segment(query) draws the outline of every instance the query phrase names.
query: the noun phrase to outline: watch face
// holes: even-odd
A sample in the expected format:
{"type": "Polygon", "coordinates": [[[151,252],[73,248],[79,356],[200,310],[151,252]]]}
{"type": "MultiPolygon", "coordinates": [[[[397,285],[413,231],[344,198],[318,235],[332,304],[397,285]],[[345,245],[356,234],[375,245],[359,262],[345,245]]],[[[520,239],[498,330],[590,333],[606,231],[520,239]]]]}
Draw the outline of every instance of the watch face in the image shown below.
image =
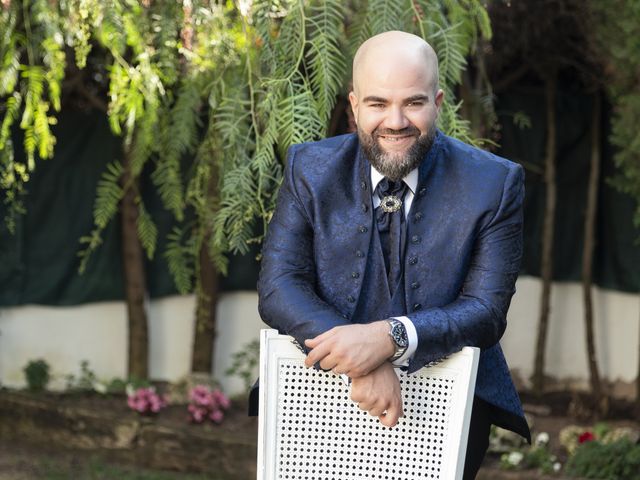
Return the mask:
{"type": "Polygon", "coordinates": [[[401,322],[398,322],[393,325],[391,333],[394,340],[397,345],[402,348],[408,347],[408,340],[405,327],[401,322]]]}

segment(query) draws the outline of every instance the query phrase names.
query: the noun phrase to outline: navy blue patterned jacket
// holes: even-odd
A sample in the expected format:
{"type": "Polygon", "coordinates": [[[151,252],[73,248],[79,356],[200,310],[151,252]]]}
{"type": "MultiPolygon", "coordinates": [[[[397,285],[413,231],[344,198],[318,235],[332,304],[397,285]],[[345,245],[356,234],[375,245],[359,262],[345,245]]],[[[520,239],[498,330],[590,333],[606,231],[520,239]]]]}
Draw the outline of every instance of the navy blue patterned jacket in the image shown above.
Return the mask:
{"type": "MultiPolygon", "coordinates": [[[[509,373],[499,342],[506,326],[506,316],[518,274],[522,251],[523,168],[519,165],[446,136],[439,131],[433,146],[419,168],[419,181],[407,220],[407,245],[404,260],[405,313],[414,323],[418,336],[418,348],[409,365],[410,373],[467,345],[481,348],[475,395],[516,419],[506,427],[528,436],[520,402],[509,373]]],[[[290,334],[300,343],[335,326],[376,321],[380,318],[354,318],[362,284],[362,273],[368,260],[383,262],[382,258],[369,259],[374,222],[370,178],[370,165],[360,151],[357,135],[350,134],[315,142],[291,146],[284,178],[263,247],[262,266],[258,285],[260,314],[265,322],[282,333],[290,334]]]]}

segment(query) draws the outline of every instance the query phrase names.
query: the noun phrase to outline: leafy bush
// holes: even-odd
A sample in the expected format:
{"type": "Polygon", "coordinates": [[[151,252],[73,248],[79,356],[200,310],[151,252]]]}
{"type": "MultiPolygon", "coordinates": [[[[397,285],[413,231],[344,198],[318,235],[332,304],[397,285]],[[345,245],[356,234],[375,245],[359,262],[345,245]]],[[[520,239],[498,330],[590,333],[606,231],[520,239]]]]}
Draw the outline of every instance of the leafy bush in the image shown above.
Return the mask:
{"type": "Polygon", "coordinates": [[[505,453],[501,456],[500,463],[501,468],[507,470],[515,470],[536,469],[545,474],[559,471],[561,467],[556,458],[549,450],[546,446],[533,446],[523,451],[513,451],[509,453],[505,453]]]}
{"type": "Polygon", "coordinates": [[[41,391],[45,389],[50,379],[50,368],[47,362],[41,359],[31,361],[24,367],[23,371],[25,375],[28,389],[32,391],[41,391]]]}
{"type": "Polygon", "coordinates": [[[232,355],[232,365],[225,371],[226,375],[237,376],[241,378],[247,391],[250,389],[255,379],[255,369],[259,362],[260,354],[260,344],[258,340],[254,340],[244,345],[245,346],[240,350],[232,355]]]}
{"type": "Polygon", "coordinates": [[[565,471],[571,475],[604,480],[640,480],[640,445],[634,443],[625,437],[616,441],[607,444],[596,441],[585,442],[576,449],[575,454],[570,458],[565,471]]]}
{"type": "Polygon", "coordinates": [[[82,360],[80,366],[80,375],[76,377],[74,374],[70,374],[66,376],[66,389],[69,390],[90,391],[95,390],[95,386],[97,382],[97,378],[95,373],[89,366],[89,362],[86,360],[82,360]]]}

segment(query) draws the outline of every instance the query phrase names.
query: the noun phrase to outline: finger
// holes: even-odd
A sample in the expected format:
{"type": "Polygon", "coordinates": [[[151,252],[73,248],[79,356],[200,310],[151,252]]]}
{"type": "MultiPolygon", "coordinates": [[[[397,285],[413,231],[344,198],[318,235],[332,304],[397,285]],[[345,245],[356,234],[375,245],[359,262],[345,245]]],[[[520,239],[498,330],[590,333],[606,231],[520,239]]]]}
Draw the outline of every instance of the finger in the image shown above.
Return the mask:
{"type": "Polygon", "coordinates": [[[346,375],[350,377],[349,370],[347,369],[341,368],[340,365],[337,365],[332,368],[333,373],[337,375],[346,375]]]}
{"type": "Polygon", "coordinates": [[[372,416],[377,417],[381,417],[385,411],[385,408],[381,406],[375,406],[367,411],[372,416]]]}
{"type": "Polygon", "coordinates": [[[320,361],[327,355],[330,353],[330,346],[324,343],[314,347],[311,351],[307,356],[305,360],[305,366],[310,367],[316,363],[320,361]]]}
{"type": "Polygon", "coordinates": [[[400,411],[396,408],[392,407],[387,409],[385,414],[379,417],[382,424],[388,427],[392,427],[396,425],[400,415],[400,411]]]}
{"type": "Polygon", "coordinates": [[[346,375],[350,380],[347,381],[351,381],[351,373],[348,372],[350,372],[349,370],[345,370],[344,372],[339,368],[336,366],[337,367],[333,367],[333,373],[335,373],[337,375],[346,375]]]}
{"type": "Polygon", "coordinates": [[[339,367],[339,365],[337,361],[333,355],[330,354],[326,356],[320,361],[320,366],[323,370],[327,371],[332,370],[337,367],[339,367]]]}
{"type": "Polygon", "coordinates": [[[311,339],[309,339],[305,340],[305,345],[311,348],[313,348],[323,341],[329,338],[335,334],[335,327],[311,339]]]}
{"type": "Polygon", "coordinates": [[[330,353],[321,360],[320,365],[322,369],[327,370],[332,370],[336,373],[342,374],[343,373],[348,373],[351,369],[351,365],[346,361],[332,351],[331,353],[330,353]]]}
{"type": "Polygon", "coordinates": [[[371,410],[374,406],[374,404],[373,403],[363,402],[359,402],[361,403],[357,403],[358,408],[359,408],[362,410],[367,412],[371,410]]]}

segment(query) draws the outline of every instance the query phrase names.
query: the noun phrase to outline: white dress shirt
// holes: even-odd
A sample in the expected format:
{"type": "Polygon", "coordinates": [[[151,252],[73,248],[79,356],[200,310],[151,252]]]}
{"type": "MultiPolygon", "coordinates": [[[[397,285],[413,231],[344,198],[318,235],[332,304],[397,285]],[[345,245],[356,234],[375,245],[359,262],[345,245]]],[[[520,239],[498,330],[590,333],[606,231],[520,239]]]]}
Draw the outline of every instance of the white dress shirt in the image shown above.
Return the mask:
{"type": "MultiPolygon", "coordinates": [[[[418,341],[416,328],[411,320],[407,316],[394,317],[403,323],[407,332],[408,340],[408,348],[402,356],[392,363],[396,366],[403,366],[407,365],[417,349],[418,341]]],[[[403,201],[403,212],[406,219],[410,210],[417,186],[418,182],[418,167],[410,172],[403,179],[408,188],[403,201]]],[[[371,167],[372,200],[374,209],[380,205],[380,199],[375,192],[377,184],[385,177],[373,167],[371,167]]]]}

